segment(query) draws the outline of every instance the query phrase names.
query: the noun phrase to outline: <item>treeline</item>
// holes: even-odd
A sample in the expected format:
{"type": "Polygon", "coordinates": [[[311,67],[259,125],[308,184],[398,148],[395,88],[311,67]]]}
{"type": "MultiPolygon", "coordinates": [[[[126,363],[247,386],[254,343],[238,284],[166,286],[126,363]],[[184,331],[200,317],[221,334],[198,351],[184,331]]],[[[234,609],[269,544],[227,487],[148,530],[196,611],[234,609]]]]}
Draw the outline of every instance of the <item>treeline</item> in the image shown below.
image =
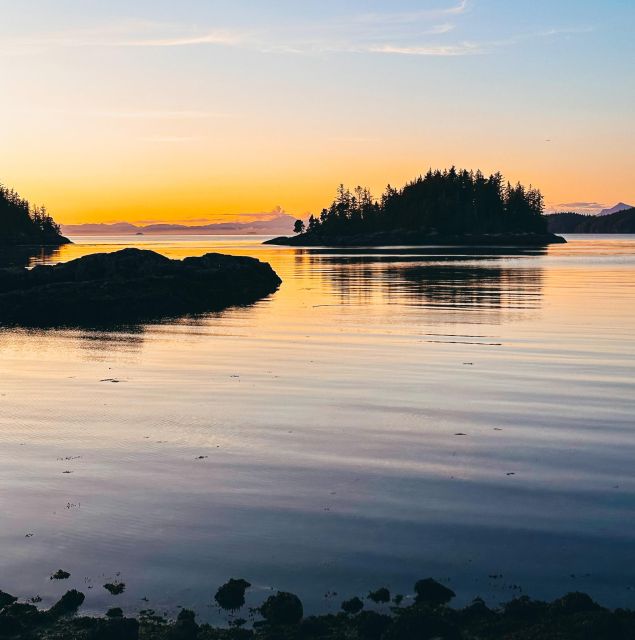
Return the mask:
{"type": "Polygon", "coordinates": [[[398,229],[449,234],[525,232],[543,233],[547,230],[543,197],[539,190],[532,187],[527,188],[519,183],[514,186],[504,180],[502,174],[496,173],[487,177],[480,171],[458,170],[454,167],[447,170],[430,171],[407,184],[400,190],[389,185],[378,201],[367,188],[358,187],[352,191],[340,185],[335,199],[328,208],[323,209],[319,217],[311,216],[305,229],[304,224],[296,224],[295,233],[306,231],[311,234],[338,235],[387,231],[398,229]]]}
{"type": "Polygon", "coordinates": [[[48,241],[61,238],[60,227],[48,213],[44,206],[38,207],[32,205],[15,191],[0,184],[0,239],[12,243],[48,241]]]}
{"type": "Polygon", "coordinates": [[[594,233],[603,234],[607,233],[622,234],[630,234],[635,233],[635,208],[633,208],[602,216],[588,215],[570,212],[552,214],[547,216],[549,230],[554,233],[594,233]]]}

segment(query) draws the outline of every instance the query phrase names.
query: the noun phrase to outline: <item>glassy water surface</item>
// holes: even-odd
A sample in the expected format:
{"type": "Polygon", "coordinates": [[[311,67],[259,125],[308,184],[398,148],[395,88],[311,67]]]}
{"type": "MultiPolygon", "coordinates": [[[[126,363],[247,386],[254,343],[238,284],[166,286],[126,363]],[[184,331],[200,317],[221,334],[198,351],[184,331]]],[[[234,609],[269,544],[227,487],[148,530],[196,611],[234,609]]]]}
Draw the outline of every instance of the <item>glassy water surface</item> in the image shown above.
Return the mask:
{"type": "Polygon", "coordinates": [[[115,604],[130,612],[149,607],[174,613],[176,604],[191,607],[211,618],[219,617],[211,601],[216,587],[232,576],[253,582],[252,603],[261,602],[272,588],[297,592],[311,611],[337,610],[342,599],[384,585],[405,594],[417,578],[432,576],[449,584],[464,602],[480,594],[494,605],[522,592],[547,599],[572,590],[587,591],[606,605],[635,607],[635,333],[635,237],[571,236],[569,244],[533,251],[442,249],[305,250],[261,245],[258,237],[174,237],[76,238],[76,244],[30,257],[30,264],[68,260],[89,253],[136,245],[179,258],[214,251],[255,256],[270,262],[284,281],[278,292],[252,306],[154,324],[111,329],[0,330],[0,588],[24,597],[41,596],[45,607],[71,586],[87,593],[86,610],[101,612],[115,604]],[[100,585],[116,577],[128,585],[125,594],[113,598],[100,585]],[[72,573],[63,584],[48,579],[59,567],[72,573]]]}

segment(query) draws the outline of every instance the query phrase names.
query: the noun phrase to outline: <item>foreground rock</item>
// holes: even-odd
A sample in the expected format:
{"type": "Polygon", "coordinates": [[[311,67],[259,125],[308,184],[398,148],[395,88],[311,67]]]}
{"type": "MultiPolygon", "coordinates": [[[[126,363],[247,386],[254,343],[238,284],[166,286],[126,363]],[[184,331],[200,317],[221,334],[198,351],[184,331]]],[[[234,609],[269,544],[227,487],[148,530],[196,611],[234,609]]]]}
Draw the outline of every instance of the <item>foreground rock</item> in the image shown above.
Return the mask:
{"type": "Polygon", "coordinates": [[[150,250],[125,249],[111,254],[94,254],[66,263],[53,266],[38,266],[31,270],[21,269],[0,269],[0,323],[39,326],[70,324],[128,322],[223,309],[232,305],[249,304],[275,291],[282,282],[270,265],[253,258],[210,253],[198,258],[187,258],[182,261],[169,259],[150,250]]]}
{"type": "Polygon", "coordinates": [[[307,232],[291,237],[281,236],[265,241],[265,244],[299,246],[352,247],[407,246],[431,245],[436,246],[499,246],[532,247],[566,243],[566,239],[551,233],[505,233],[448,235],[400,230],[349,235],[327,235],[319,233],[307,232]]]}

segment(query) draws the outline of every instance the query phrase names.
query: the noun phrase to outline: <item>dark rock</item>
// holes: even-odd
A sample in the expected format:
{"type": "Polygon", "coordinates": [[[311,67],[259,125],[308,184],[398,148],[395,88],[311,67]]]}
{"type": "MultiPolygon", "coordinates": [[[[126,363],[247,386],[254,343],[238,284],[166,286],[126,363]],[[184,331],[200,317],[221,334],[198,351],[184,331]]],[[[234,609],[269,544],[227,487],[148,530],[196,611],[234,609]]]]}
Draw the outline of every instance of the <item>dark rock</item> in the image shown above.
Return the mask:
{"type": "Polygon", "coordinates": [[[376,603],[389,603],[391,596],[390,592],[387,588],[383,587],[373,591],[369,592],[368,597],[371,600],[376,603]]]}
{"type": "Polygon", "coordinates": [[[0,269],[0,323],[40,326],[66,324],[106,324],[116,322],[132,322],[222,309],[232,305],[249,304],[275,291],[282,282],[269,265],[253,258],[210,253],[198,258],[171,260],[150,250],[125,249],[109,254],[95,254],[53,266],[38,266],[32,269],[0,269]]]}
{"type": "Polygon", "coordinates": [[[230,611],[234,611],[240,609],[245,603],[245,591],[252,585],[244,579],[231,579],[219,588],[215,595],[215,599],[221,608],[230,611]]]}
{"type": "Polygon", "coordinates": [[[273,625],[290,625],[299,623],[303,616],[303,606],[301,601],[296,595],[286,592],[279,592],[275,595],[270,596],[260,608],[261,613],[267,622],[273,625]]]}
{"type": "Polygon", "coordinates": [[[69,578],[70,578],[71,574],[68,572],[61,569],[60,569],[50,576],[50,580],[65,580],[69,578]]]}
{"type": "Polygon", "coordinates": [[[550,605],[550,609],[555,613],[573,614],[597,611],[602,609],[599,605],[592,600],[590,596],[584,593],[576,592],[572,592],[554,601],[550,605]]]}
{"type": "Polygon", "coordinates": [[[0,590],[0,609],[17,601],[18,598],[0,590]]]}
{"type": "Polygon", "coordinates": [[[534,621],[540,619],[544,614],[548,607],[547,603],[541,601],[533,600],[527,596],[522,596],[512,600],[504,605],[504,614],[508,616],[526,621],[534,621]]]}
{"type": "Polygon", "coordinates": [[[169,640],[196,640],[198,634],[199,626],[195,621],[195,614],[192,610],[184,609],[180,611],[180,612],[175,623],[168,636],[169,640]]]}
{"type": "Polygon", "coordinates": [[[362,601],[359,597],[352,597],[354,598],[344,601],[341,605],[341,609],[346,613],[354,615],[358,613],[363,609],[364,605],[362,601]]]}
{"type": "Polygon", "coordinates": [[[433,606],[437,606],[447,604],[456,594],[450,589],[431,578],[420,580],[415,584],[416,602],[428,604],[433,606]]]}
{"type": "Polygon", "coordinates": [[[74,589],[65,593],[60,600],[49,609],[49,614],[55,617],[75,613],[79,607],[83,604],[85,598],[84,594],[74,589]]]}
{"type": "Polygon", "coordinates": [[[107,583],[102,586],[113,595],[118,595],[122,594],[125,590],[126,585],[122,582],[117,582],[113,583],[107,583]]]}
{"type": "Polygon", "coordinates": [[[457,627],[450,621],[439,616],[436,611],[428,608],[422,608],[416,606],[400,610],[400,615],[394,618],[382,636],[382,640],[461,640],[461,634],[457,627]]]}
{"type": "Polygon", "coordinates": [[[129,618],[114,618],[106,621],[101,621],[93,631],[91,636],[91,640],[138,640],[139,636],[139,621],[129,618]]]}
{"type": "Polygon", "coordinates": [[[358,615],[355,619],[359,640],[379,640],[384,635],[385,631],[392,623],[392,619],[388,616],[372,611],[364,611],[358,615]]]}

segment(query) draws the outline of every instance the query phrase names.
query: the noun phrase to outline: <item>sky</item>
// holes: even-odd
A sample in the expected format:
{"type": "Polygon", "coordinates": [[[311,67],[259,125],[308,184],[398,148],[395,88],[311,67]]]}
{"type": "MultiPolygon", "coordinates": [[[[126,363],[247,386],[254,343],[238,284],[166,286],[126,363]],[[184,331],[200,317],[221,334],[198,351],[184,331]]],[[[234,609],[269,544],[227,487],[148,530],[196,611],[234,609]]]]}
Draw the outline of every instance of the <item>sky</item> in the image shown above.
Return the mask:
{"type": "Polygon", "coordinates": [[[551,210],[593,211],[623,201],[635,205],[635,3],[631,0],[302,0],[19,0],[0,0],[0,72],[3,82],[0,103],[0,181],[37,204],[45,204],[59,222],[213,222],[253,218],[280,207],[299,218],[328,206],[339,183],[369,186],[378,196],[388,183],[397,187],[428,169],[452,166],[502,172],[508,179],[540,187],[551,210]]]}

